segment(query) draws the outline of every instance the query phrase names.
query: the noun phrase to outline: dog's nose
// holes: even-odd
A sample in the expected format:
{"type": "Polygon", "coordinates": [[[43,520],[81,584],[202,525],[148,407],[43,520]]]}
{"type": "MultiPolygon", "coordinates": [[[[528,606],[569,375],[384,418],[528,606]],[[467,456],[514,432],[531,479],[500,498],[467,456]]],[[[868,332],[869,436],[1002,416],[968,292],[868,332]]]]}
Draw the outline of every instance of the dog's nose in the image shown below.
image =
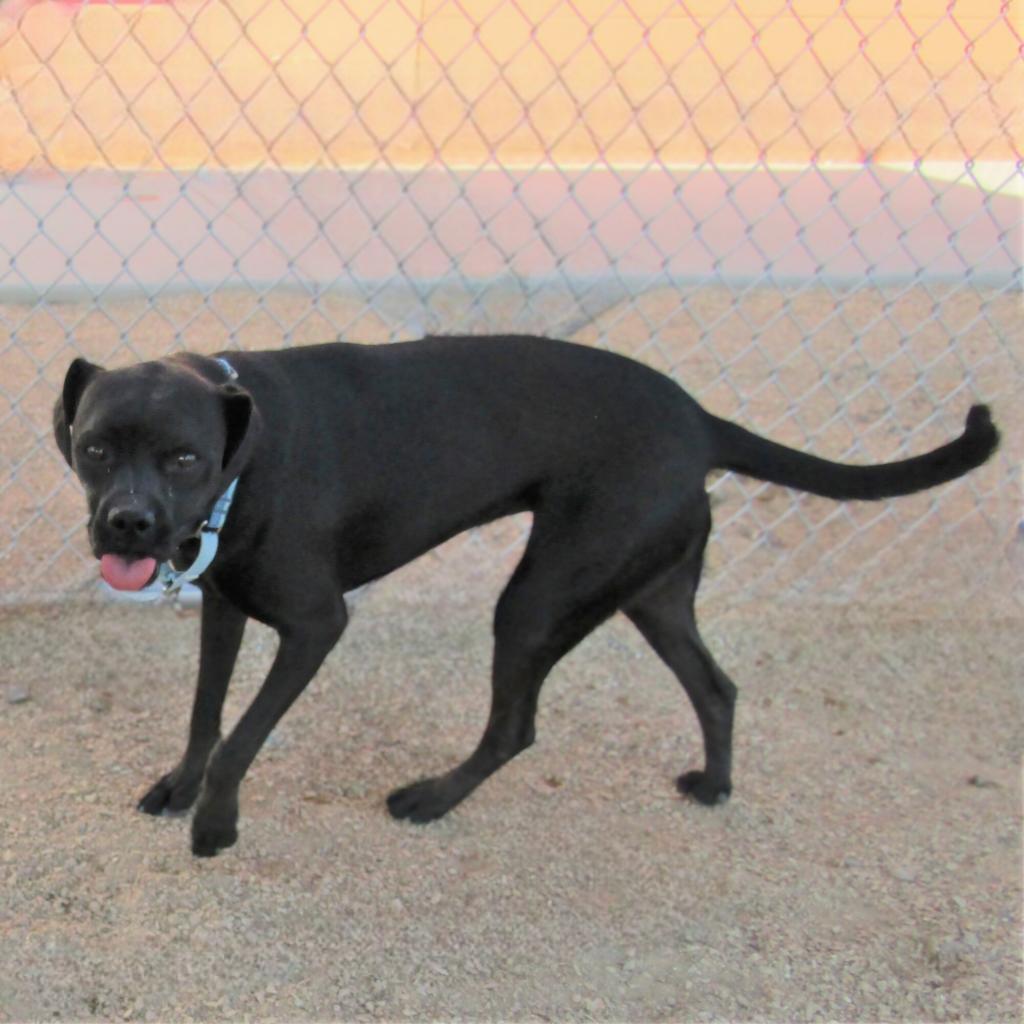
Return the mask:
{"type": "Polygon", "coordinates": [[[107,519],[108,526],[117,535],[125,539],[146,539],[153,533],[156,521],[154,513],[150,510],[130,507],[114,507],[108,512],[107,519]]]}

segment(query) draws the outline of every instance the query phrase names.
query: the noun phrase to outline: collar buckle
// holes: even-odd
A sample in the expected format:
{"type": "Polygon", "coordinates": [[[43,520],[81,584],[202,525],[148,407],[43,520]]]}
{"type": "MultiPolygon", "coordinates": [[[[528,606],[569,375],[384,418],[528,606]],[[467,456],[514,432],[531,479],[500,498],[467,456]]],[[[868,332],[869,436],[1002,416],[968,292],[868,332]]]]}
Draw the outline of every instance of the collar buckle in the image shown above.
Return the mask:
{"type": "Polygon", "coordinates": [[[199,552],[191,565],[183,570],[175,570],[171,564],[167,562],[161,564],[158,577],[163,586],[163,591],[166,596],[174,595],[187,583],[194,581],[210,566],[217,552],[220,533],[224,525],[233,500],[238,481],[236,477],[216,502],[210,516],[200,527],[196,535],[200,543],[199,552]]]}

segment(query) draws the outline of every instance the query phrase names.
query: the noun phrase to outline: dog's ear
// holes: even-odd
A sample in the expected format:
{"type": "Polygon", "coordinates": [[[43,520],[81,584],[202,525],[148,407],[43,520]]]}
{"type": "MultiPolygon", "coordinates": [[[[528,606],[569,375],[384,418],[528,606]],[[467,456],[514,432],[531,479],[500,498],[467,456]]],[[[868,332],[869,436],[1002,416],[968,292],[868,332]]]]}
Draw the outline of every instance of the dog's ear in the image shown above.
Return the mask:
{"type": "Polygon", "coordinates": [[[66,374],[61,395],[55,403],[53,415],[53,427],[56,444],[69,466],[72,462],[71,443],[71,430],[82,394],[90,381],[98,374],[104,372],[102,368],[80,357],[72,362],[66,374]]]}
{"type": "Polygon", "coordinates": [[[224,486],[238,477],[250,458],[261,429],[261,417],[249,392],[235,384],[225,384],[219,388],[225,416],[226,438],[222,462],[224,486]]]}

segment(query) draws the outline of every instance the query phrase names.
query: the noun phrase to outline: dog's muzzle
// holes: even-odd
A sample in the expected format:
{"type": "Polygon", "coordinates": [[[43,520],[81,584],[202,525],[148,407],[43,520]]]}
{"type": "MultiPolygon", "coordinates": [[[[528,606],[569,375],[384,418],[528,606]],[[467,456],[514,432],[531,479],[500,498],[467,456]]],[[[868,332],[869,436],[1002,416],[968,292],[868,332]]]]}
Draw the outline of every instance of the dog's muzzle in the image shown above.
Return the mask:
{"type": "Polygon", "coordinates": [[[99,506],[91,521],[93,546],[97,553],[113,553],[129,558],[137,558],[162,555],[169,542],[169,530],[165,511],[157,501],[138,494],[120,492],[107,497],[99,506]]]}

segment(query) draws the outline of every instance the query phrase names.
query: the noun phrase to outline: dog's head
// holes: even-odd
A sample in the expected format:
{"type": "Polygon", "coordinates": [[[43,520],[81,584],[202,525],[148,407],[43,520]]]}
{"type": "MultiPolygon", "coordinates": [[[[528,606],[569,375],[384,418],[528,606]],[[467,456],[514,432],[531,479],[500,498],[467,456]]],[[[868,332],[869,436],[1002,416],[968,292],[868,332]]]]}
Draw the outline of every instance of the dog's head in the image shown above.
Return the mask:
{"type": "Polygon", "coordinates": [[[139,364],[125,369],[105,370],[79,357],[71,364],[54,411],[54,433],[59,449],[84,486],[89,508],[89,536],[94,555],[100,559],[104,578],[121,589],[139,589],[151,579],[158,562],[169,560],[194,536],[218,497],[241,472],[252,453],[259,427],[259,417],[250,393],[234,384],[213,382],[184,360],[169,359],[139,364]]]}

